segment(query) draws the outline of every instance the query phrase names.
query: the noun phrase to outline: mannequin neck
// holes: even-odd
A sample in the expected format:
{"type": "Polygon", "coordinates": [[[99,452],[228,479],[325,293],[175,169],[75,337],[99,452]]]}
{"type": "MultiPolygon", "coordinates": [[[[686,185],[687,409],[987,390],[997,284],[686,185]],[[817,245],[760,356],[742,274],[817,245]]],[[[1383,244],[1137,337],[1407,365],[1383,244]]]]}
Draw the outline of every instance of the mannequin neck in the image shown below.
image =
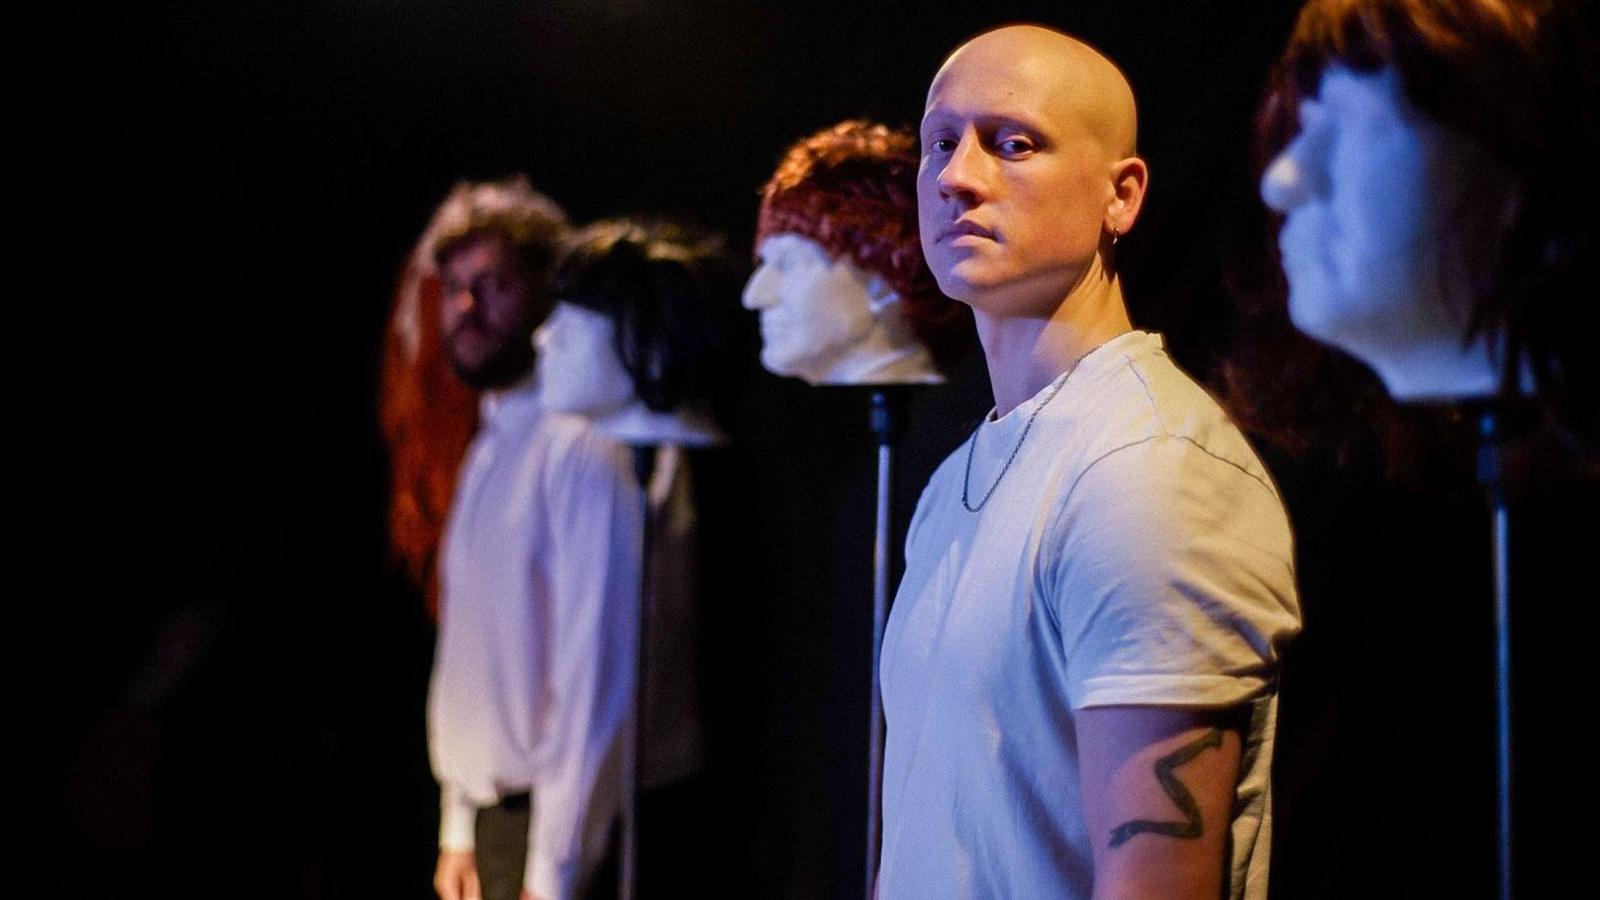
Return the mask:
{"type": "Polygon", "coordinates": [[[905,317],[899,296],[885,289],[884,295],[873,299],[873,323],[867,334],[841,354],[809,367],[799,376],[812,385],[932,384],[943,383],[944,378],[936,369],[926,348],[916,337],[905,317]]]}
{"type": "MultiPolygon", "coordinates": [[[[1355,354],[1373,369],[1394,399],[1403,402],[1421,402],[1492,397],[1501,393],[1504,351],[1493,348],[1487,336],[1483,335],[1464,347],[1458,338],[1437,334],[1420,340],[1415,338],[1405,346],[1383,346],[1366,348],[1355,354]]],[[[1520,369],[1522,376],[1521,393],[1532,393],[1531,373],[1525,364],[1520,369]]]]}
{"type": "Polygon", "coordinates": [[[592,421],[596,429],[609,437],[630,445],[679,445],[697,447],[716,445],[727,439],[708,413],[698,409],[683,407],[671,412],[659,412],[649,408],[641,401],[635,399],[627,405],[595,416],[592,421]]]}
{"type": "Polygon", "coordinates": [[[944,379],[934,366],[925,347],[917,343],[899,347],[862,345],[855,347],[818,376],[808,373],[802,376],[814,385],[924,384],[942,384],[944,379]]]}

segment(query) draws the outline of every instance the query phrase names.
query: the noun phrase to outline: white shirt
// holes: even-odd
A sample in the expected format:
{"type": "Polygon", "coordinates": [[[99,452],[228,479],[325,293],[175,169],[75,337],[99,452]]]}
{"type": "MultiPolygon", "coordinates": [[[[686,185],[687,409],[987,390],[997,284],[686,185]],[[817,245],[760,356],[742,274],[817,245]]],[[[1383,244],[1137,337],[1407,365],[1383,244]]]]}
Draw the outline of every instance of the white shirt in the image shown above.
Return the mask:
{"type": "Polygon", "coordinates": [[[1233,822],[1229,874],[1232,897],[1264,897],[1269,828],[1268,787],[1278,647],[1299,628],[1289,526],[1274,485],[1246,442],[1212,399],[1171,363],[1156,335],[1132,331],[1089,353],[1042,411],[1051,387],[978,430],[971,463],[969,501],[975,507],[998,478],[994,493],[977,514],[966,511],[961,500],[969,447],[963,444],[934,472],[908,531],[906,570],[885,632],[880,679],[887,720],[881,898],[998,897],[1089,898],[1093,881],[1092,851],[1080,800],[1076,710],[1112,704],[1213,708],[1252,704],[1233,822]],[[1005,466],[1034,411],[1041,410],[1007,471],[1005,466]]]}
{"type": "Polygon", "coordinates": [[[604,849],[606,835],[620,805],[620,768],[633,710],[643,502],[627,447],[598,433],[581,417],[540,411],[536,392],[526,383],[485,397],[480,428],[464,459],[444,539],[440,629],[428,705],[430,756],[441,787],[441,848],[471,849],[476,807],[495,804],[500,797],[530,790],[532,810],[525,887],[550,900],[571,897],[604,849]]]}

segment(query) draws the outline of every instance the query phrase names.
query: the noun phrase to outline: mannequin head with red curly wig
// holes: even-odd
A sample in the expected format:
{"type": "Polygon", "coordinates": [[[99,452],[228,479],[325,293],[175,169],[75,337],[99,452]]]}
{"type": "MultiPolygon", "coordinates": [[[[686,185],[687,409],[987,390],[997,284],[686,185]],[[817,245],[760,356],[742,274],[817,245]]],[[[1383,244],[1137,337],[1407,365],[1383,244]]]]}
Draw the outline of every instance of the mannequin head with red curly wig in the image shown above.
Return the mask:
{"type": "Polygon", "coordinates": [[[391,468],[390,535],[394,554],[426,591],[430,610],[436,607],[435,561],[442,528],[453,495],[457,468],[477,425],[479,390],[504,386],[528,374],[533,361],[531,334],[552,306],[549,282],[559,245],[569,230],[564,212],[549,199],[531,189],[526,178],[519,176],[499,181],[457,184],[435,213],[409,257],[397,287],[385,340],[379,418],[389,451],[391,468]]]}
{"type": "Polygon", "coordinates": [[[970,313],[940,292],[921,254],[916,206],[917,141],[910,133],[859,120],[850,120],[810,135],[791,146],[763,190],[755,242],[757,268],[745,288],[744,304],[761,313],[764,366],[779,374],[799,376],[812,383],[845,384],[937,381],[971,341],[970,313]]]}

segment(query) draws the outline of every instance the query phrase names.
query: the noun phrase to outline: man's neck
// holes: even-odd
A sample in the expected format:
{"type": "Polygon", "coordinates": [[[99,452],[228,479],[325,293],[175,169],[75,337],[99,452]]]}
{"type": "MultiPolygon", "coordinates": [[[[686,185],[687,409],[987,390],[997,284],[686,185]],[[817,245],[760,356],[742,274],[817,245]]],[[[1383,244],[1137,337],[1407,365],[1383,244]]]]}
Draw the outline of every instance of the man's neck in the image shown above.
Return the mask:
{"type": "Polygon", "coordinates": [[[996,316],[974,309],[977,331],[984,351],[995,399],[996,416],[1003,416],[1039,391],[1093,349],[1131,330],[1119,279],[1103,265],[1097,253],[1088,271],[1047,316],[996,316]]]}

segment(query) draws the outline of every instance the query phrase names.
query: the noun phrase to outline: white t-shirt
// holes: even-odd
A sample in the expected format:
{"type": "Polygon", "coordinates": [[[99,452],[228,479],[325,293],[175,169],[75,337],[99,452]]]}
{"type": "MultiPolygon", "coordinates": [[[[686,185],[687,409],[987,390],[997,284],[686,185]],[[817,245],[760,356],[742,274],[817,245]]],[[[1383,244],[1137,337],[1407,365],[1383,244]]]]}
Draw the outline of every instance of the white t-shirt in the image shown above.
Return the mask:
{"type": "Polygon", "coordinates": [[[1002,472],[1035,409],[1040,411],[1014,459],[979,513],[961,505],[969,445],[963,444],[937,469],[919,503],[907,536],[906,569],[885,633],[880,678],[887,721],[880,893],[881,898],[1089,898],[1094,861],[1080,801],[1076,710],[1097,706],[1144,705],[1211,708],[1252,705],[1232,828],[1231,897],[1265,897],[1270,826],[1268,792],[1278,650],[1300,625],[1289,524],[1268,473],[1216,403],[1168,359],[1158,335],[1130,331],[1087,355],[1043,410],[1053,384],[1000,419],[982,423],[971,449],[969,502],[975,507],[1002,472]]]}

